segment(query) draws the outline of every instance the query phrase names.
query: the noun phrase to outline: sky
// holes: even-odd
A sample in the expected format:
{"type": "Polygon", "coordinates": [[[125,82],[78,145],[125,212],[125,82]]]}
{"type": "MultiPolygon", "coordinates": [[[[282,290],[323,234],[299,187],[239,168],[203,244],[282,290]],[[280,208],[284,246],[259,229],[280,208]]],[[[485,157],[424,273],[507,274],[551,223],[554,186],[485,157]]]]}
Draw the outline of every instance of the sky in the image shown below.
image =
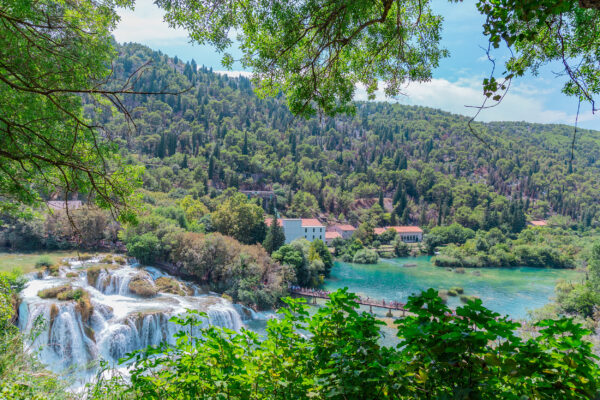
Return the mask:
{"type": "MultiPolygon", "coordinates": [[[[444,16],[444,22],[442,46],[450,50],[450,57],[442,60],[439,67],[433,73],[433,80],[423,84],[411,83],[403,91],[404,95],[392,99],[388,98],[381,92],[377,93],[376,101],[391,101],[403,104],[428,106],[463,115],[474,116],[475,110],[466,106],[480,105],[483,99],[481,86],[483,78],[489,75],[492,67],[486,56],[487,40],[482,33],[483,18],[476,9],[474,0],[467,0],[457,4],[442,0],[432,0],[434,10],[444,16]]],[[[560,93],[566,78],[555,75],[563,69],[558,63],[542,68],[537,76],[525,76],[513,81],[510,91],[499,106],[481,111],[477,121],[520,121],[574,125],[577,112],[577,100],[560,93]]],[[[211,67],[216,71],[223,71],[220,54],[210,47],[191,43],[185,30],[171,28],[163,20],[163,12],[150,0],[136,0],[135,10],[120,10],[121,20],[113,34],[118,42],[137,42],[186,61],[193,59],[200,65],[211,67]]],[[[592,114],[590,105],[582,103],[577,127],[600,130],[600,113],[592,114]]],[[[493,52],[492,56],[496,59],[497,71],[502,72],[502,64],[509,54],[505,48],[493,52]]],[[[227,71],[228,75],[250,74],[238,65],[234,65],[233,71],[227,71]]],[[[356,93],[356,100],[366,100],[366,91],[359,87],[356,93]]]]}

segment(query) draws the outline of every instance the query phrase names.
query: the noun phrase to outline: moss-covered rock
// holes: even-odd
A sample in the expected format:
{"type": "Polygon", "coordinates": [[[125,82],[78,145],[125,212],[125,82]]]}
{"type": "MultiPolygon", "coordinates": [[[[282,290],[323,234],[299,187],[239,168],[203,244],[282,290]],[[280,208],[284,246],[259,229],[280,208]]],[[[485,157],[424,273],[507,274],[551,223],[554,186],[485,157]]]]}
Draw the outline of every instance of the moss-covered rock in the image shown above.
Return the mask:
{"type": "Polygon", "coordinates": [[[162,293],[168,293],[183,296],[188,295],[192,295],[193,291],[189,287],[182,283],[172,278],[166,277],[161,277],[155,280],[155,285],[158,291],[162,293]]]}
{"type": "Polygon", "coordinates": [[[57,298],[58,295],[64,292],[71,291],[73,287],[69,284],[65,284],[65,285],[58,286],[41,290],[37,294],[39,297],[44,299],[57,298]]]}
{"type": "Polygon", "coordinates": [[[118,264],[120,265],[124,265],[127,262],[125,258],[121,256],[115,256],[114,258],[113,256],[113,261],[118,264]]]}
{"type": "Polygon", "coordinates": [[[472,296],[466,295],[461,295],[460,298],[461,302],[466,303],[469,301],[474,301],[472,300],[480,299],[476,296],[470,295],[472,296]]]}
{"type": "Polygon", "coordinates": [[[77,277],[80,275],[76,272],[68,272],[66,275],[66,277],[71,278],[77,277]]]}
{"type": "Polygon", "coordinates": [[[87,280],[88,284],[95,287],[99,276],[102,271],[106,271],[118,268],[118,265],[108,264],[98,264],[93,266],[86,269],[87,276],[87,280]]]}
{"type": "Polygon", "coordinates": [[[464,293],[464,289],[462,287],[454,286],[456,287],[451,287],[450,290],[453,291],[458,294],[462,294],[464,293]]]}
{"type": "Polygon", "coordinates": [[[136,274],[129,283],[129,289],[132,293],[142,297],[153,297],[158,293],[157,288],[149,275],[145,272],[141,272],[136,274]]]}

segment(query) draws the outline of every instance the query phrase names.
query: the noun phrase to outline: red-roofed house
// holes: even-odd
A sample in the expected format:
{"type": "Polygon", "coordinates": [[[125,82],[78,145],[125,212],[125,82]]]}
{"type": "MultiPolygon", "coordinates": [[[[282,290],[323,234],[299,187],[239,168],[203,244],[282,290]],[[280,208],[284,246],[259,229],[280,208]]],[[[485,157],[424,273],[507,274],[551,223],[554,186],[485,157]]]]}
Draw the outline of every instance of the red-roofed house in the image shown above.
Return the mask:
{"type": "Polygon", "coordinates": [[[422,229],[416,226],[387,226],[389,227],[378,228],[374,228],[374,232],[376,235],[380,235],[389,229],[395,230],[403,241],[408,243],[417,242],[421,242],[423,238],[423,233],[422,229]]]}
{"type": "MultiPolygon", "coordinates": [[[[278,219],[279,225],[283,227],[285,238],[285,244],[289,243],[296,239],[303,237],[309,241],[312,241],[316,239],[325,240],[325,226],[320,223],[318,219],[295,219],[282,218],[278,219]]],[[[269,228],[273,220],[270,218],[266,218],[265,223],[269,228]]]]}
{"type": "Polygon", "coordinates": [[[342,238],[342,236],[339,232],[335,231],[326,231],[325,234],[325,241],[327,244],[331,244],[336,238],[342,238]]]}
{"type": "Polygon", "coordinates": [[[342,224],[338,225],[334,225],[332,230],[339,233],[343,239],[349,239],[353,234],[356,229],[354,226],[347,224],[342,224]]]}
{"type": "Polygon", "coordinates": [[[530,221],[529,220],[528,225],[537,227],[538,226],[546,226],[548,225],[546,220],[533,220],[535,221],[530,221]]]}

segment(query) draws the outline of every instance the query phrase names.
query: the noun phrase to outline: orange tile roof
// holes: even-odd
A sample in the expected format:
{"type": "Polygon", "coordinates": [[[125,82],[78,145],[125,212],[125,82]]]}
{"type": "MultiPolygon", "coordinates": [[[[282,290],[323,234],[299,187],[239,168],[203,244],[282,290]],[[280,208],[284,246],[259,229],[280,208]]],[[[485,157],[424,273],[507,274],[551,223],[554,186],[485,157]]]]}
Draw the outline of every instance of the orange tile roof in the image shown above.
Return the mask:
{"type": "Polygon", "coordinates": [[[380,235],[386,231],[390,229],[394,229],[397,233],[423,233],[422,229],[416,226],[390,226],[392,227],[374,228],[374,233],[378,235],[380,235]]]}
{"type": "Polygon", "coordinates": [[[307,219],[303,218],[302,221],[302,227],[323,227],[323,226],[318,219],[307,219]]]}
{"type": "Polygon", "coordinates": [[[339,232],[331,231],[325,233],[325,239],[328,240],[337,238],[341,238],[342,237],[339,232]]]}
{"type": "Polygon", "coordinates": [[[348,224],[344,224],[342,225],[336,225],[335,228],[337,228],[343,231],[354,231],[357,229],[353,226],[348,224]]]}

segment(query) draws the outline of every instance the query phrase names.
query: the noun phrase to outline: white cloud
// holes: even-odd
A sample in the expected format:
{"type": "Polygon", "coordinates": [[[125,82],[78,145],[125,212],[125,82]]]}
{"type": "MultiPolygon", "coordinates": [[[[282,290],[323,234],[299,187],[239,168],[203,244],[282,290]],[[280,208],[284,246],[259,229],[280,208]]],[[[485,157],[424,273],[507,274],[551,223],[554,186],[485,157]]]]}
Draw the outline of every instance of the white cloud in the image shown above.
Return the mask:
{"type": "MultiPolygon", "coordinates": [[[[450,112],[470,116],[475,114],[477,110],[466,106],[480,106],[484,98],[482,94],[481,81],[474,79],[463,79],[453,82],[443,79],[433,79],[429,82],[423,83],[411,83],[405,89],[402,95],[390,100],[381,89],[376,93],[376,101],[391,101],[403,104],[418,105],[441,109],[450,112]]],[[[548,108],[543,101],[548,90],[526,85],[522,86],[514,86],[499,105],[481,112],[477,120],[486,122],[493,121],[523,121],[545,123],[559,123],[574,124],[576,108],[572,113],[548,108]]],[[[593,115],[591,111],[580,113],[579,122],[598,120],[599,116],[593,115]]],[[[367,100],[367,95],[364,87],[359,87],[356,96],[356,100],[367,100]]]]}
{"type": "Polygon", "coordinates": [[[187,41],[187,32],[183,29],[173,29],[163,20],[164,12],[150,0],[136,0],[134,11],[124,9],[119,12],[121,19],[116,29],[113,33],[118,42],[137,42],[145,44],[157,44],[175,41],[179,42],[183,41],[187,41]]]}

